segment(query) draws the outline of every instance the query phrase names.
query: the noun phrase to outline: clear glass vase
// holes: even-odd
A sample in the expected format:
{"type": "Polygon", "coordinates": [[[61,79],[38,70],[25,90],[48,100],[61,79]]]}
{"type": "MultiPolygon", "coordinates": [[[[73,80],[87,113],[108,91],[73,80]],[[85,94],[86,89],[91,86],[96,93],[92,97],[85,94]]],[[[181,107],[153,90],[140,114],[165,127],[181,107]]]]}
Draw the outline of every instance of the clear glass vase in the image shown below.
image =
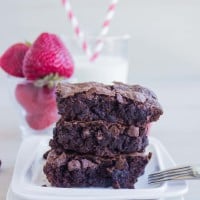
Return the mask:
{"type": "MultiPolygon", "coordinates": [[[[55,86],[51,88],[46,87],[39,87],[35,86],[33,82],[25,80],[24,78],[17,78],[8,76],[8,83],[10,95],[15,108],[19,115],[19,125],[22,134],[22,138],[33,135],[41,136],[44,135],[53,135],[53,128],[58,120],[59,118],[56,101],[55,86]]],[[[70,82],[68,81],[74,82],[73,78],[72,79],[64,80],[61,82],[70,82]]]]}

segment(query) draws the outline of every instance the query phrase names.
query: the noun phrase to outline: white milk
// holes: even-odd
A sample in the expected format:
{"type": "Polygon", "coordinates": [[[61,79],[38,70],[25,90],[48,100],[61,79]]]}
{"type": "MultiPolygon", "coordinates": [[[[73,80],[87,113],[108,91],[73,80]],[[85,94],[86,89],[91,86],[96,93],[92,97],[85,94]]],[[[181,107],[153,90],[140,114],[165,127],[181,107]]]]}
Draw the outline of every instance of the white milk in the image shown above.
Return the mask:
{"type": "Polygon", "coordinates": [[[115,81],[126,83],[127,82],[128,72],[128,61],[125,59],[118,57],[105,56],[101,56],[94,62],[90,62],[86,56],[74,56],[75,66],[75,71],[74,76],[77,80],[79,82],[94,81],[109,84],[115,81]]]}

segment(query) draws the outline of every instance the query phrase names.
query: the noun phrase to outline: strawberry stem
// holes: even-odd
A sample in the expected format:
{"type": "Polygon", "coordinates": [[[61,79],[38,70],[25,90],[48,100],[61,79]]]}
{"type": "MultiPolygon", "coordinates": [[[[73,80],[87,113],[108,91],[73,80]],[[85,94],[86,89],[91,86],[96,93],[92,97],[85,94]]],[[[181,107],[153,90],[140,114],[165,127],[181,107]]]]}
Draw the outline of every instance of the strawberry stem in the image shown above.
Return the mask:
{"type": "Polygon", "coordinates": [[[39,79],[37,79],[34,83],[35,86],[40,87],[49,86],[47,87],[52,88],[56,86],[57,82],[58,82],[64,79],[62,78],[64,77],[60,77],[58,74],[54,74],[52,73],[48,75],[43,78],[39,79]]]}
{"type": "Polygon", "coordinates": [[[28,47],[32,46],[32,43],[26,40],[25,43],[25,45],[29,46],[28,47]]]}

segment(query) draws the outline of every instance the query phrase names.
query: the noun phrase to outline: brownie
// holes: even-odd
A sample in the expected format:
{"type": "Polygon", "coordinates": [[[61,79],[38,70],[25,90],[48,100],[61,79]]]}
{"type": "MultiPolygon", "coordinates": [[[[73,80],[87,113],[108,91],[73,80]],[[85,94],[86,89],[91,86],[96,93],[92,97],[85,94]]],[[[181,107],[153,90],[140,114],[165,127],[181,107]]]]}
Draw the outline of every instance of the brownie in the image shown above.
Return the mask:
{"type": "Polygon", "coordinates": [[[51,149],[43,155],[46,160],[43,171],[51,185],[57,187],[102,187],[125,188],[134,188],[134,185],[137,181],[138,177],[142,175],[147,164],[151,157],[151,153],[147,154],[144,153],[145,149],[148,144],[147,129],[148,124],[159,119],[163,112],[155,94],[150,90],[144,87],[137,85],[128,85],[116,82],[110,85],[92,82],[72,84],[68,83],[57,84],[56,94],[58,111],[61,116],[53,131],[53,137],[49,143],[51,149]]]}
{"type": "Polygon", "coordinates": [[[133,126],[126,126],[121,124],[111,123],[104,121],[78,122],[80,121],[65,121],[62,117],[57,123],[54,129],[53,134],[53,138],[49,144],[53,149],[57,149],[57,151],[72,150],[81,153],[87,153],[99,156],[108,157],[113,157],[119,154],[124,153],[143,152],[145,148],[148,144],[148,139],[146,133],[148,128],[137,127],[133,126]]]}
{"type": "Polygon", "coordinates": [[[137,181],[138,177],[144,173],[144,169],[150,158],[152,154],[145,155],[141,153],[130,154],[117,156],[113,158],[109,158],[97,157],[97,156],[63,152],[58,155],[55,150],[51,150],[48,155],[46,163],[43,170],[52,186],[61,187],[108,187],[112,186],[114,188],[134,188],[134,185],[137,181]]]}
{"type": "Polygon", "coordinates": [[[92,82],[86,83],[80,83],[74,84],[66,83],[58,84],[56,92],[57,94],[57,102],[59,114],[68,121],[93,121],[102,120],[113,123],[118,123],[128,125],[134,125],[138,127],[145,127],[149,123],[158,120],[160,116],[163,112],[155,94],[147,88],[137,85],[128,85],[121,83],[116,82],[111,85],[105,85],[100,83],[92,82]]]}

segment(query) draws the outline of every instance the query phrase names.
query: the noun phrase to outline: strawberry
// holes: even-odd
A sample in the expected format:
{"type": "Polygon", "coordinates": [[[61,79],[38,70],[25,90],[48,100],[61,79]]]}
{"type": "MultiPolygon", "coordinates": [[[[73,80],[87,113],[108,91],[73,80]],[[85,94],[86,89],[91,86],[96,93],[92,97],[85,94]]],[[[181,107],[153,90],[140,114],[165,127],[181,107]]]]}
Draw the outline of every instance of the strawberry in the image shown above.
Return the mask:
{"type": "Polygon", "coordinates": [[[19,104],[29,113],[37,112],[38,108],[38,106],[35,102],[35,101],[37,98],[37,89],[34,85],[33,83],[24,82],[17,85],[15,91],[15,96],[19,104]]]}
{"type": "Polygon", "coordinates": [[[55,94],[55,89],[53,88],[51,89],[47,87],[37,87],[31,82],[25,82],[17,85],[15,92],[15,96],[19,104],[29,113],[38,113],[44,110],[48,109],[49,105],[51,106],[51,109],[54,108],[56,109],[55,94]]]}
{"type": "Polygon", "coordinates": [[[35,114],[27,114],[26,116],[26,120],[28,124],[32,129],[36,130],[40,130],[44,129],[48,127],[56,121],[58,120],[58,116],[53,112],[47,112],[49,113],[35,114]]]}
{"type": "Polygon", "coordinates": [[[25,55],[29,48],[29,46],[25,44],[21,43],[18,43],[13,45],[5,51],[5,53],[1,56],[0,61],[0,65],[4,71],[11,75],[18,77],[24,77],[24,75],[22,71],[23,60],[25,55]]]}
{"type": "Polygon", "coordinates": [[[39,87],[35,86],[33,82],[25,82],[17,85],[15,92],[15,95],[18,102],[25,110],[26,112],[26,119],[31,128],[37,130],[41,129],[46,128],[51,124],[55,122],[58,118],[56,102],[55,97],[55,88],[48,88],[47,86],[39,87]],[[31,120],[33,120],[32,124],[31,120]]]}
{"type": "Polygon", "coordinates": [[[44,33],[42,33],[35,41],[30,48],[27,53],[24,59],[23,64],[23,72],[25,76],[28,80],[34,80],[41,79],[51,74],[56,74],[60,76],[61,77],[67,77],[69,78],[73,73],[74,69],[74,65],[70,54],[62,42],[59,38],[59,37],[54,34],[44,33]]]}

